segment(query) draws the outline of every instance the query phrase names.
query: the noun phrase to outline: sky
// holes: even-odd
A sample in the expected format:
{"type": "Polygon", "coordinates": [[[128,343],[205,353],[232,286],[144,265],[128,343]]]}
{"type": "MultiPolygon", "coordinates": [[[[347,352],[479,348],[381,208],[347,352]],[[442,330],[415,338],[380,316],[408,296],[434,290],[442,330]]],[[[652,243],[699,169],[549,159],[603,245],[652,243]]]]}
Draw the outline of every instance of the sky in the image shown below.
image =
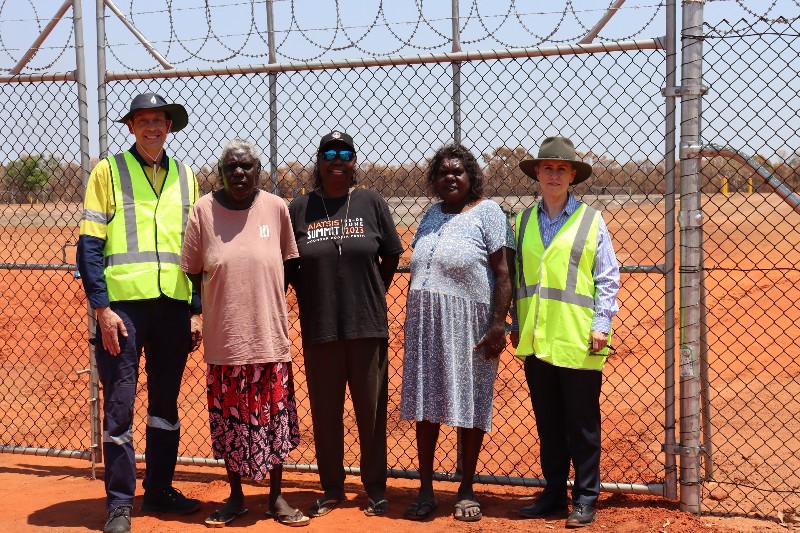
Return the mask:
{"type": "MultiPolygon", "coordinates": [[[[465,136],[482,150],[491,147],[494,138],[502,138],[504,144],[532,145],[548,128],[504,114],[509,98],[514,107],[532,114],[548,112],[521,100],[519,93],[535,93],[544,76],[556,86],[540,95],[543,101],[558,102],[561,93],[581,102],[574,114],[593,114],[586,100],[596,98],[594,105],[607,111],[594,122],[608,125],[600,135],[590,119],[582,130],[571,116],[563,128],[587,139],[587,143],[638,158],[655,158],[661,150],[657,140],[661,119],[651,116],[659,111],[663,69],[646,57],[628,65],[596,60],[542,62],[547,66],[524,71],[524,79],[505,68],[477,65],[466,79],[465,88],[489,96],[472,101],[474,117],[467,114],[465,136]],[[641,94],[611,81],[606,95],[565,82],[560,67],[572,70],[597,69],[642,89],[641,94]]],[[[363,106],[352,123],[360,130],[381,131],[380,137],[366,137],[374,158],[392,161],[423,158],[431,145],[445,141],[450,124],[429,123],[430,112],[449,113],[450,104],[440,96],[421,95],[433,78],[450,76],[447,68],[422,67],[381,72],[374,78],[353,73],[307,76],[293,74],[281,76],[281,124],[287,131],[282,133],[282,160],[303,160],[319,130],[346,122],[353,107],[363,106]],[[341,97],[324,103],[327,89],[332,83],[358,85],[362,91],[381,95],[380,99],[341,97]],[[414,142],[410,129],[422,131],[425,143],[414,142]],[[321,101],[308,104],[312,93],[321,101]],[[381,92],[390,83],[394,89],[381,92]]],[[[273,3],[279,62],[447,52],[451,50],[451,2],[424,0],[363,1],[277,0],[273,3]]],[[[161,2],[150,0],[116,0],[116,4],[174,67],[185,68],[266,63],[266,5],[263,0],[251,3],[240,0],[177,0],[161,2]]],[[[485,0],[460,0],[462,50],[474,50],[575,42],[602,16],[610,1],[574,0],[572,11],[564,12],[565,1],[536,2],[485,0]]],[[[242,130],[263,144],[268,135],[266,89],[240,77],[236,86],[231,79],[148,83],[118,82],[109,85],[109,117],[123,113],[134,91],[165,88],[194,106],[202,125],[188,139],[193,146],[216,145],[242,130]],[[223,132],[209,133],[217,125],[223,132]],[[210,108],[222,110],[209,115],[210,108]]],[[[63,2],[59,0],[0,0],[0,70],[13,66],[63,2]]],[[[0,124],[16,122],[10,110],[14,101],[23,100],[31,117],[45,116],[66,126],[78,117],[56,102],[73,103],[70,84],[54,88],[8,87],[2,83],[0,124]]],[[[664,9],[656,0],[628,0],[600,34],[600,39],[651,38],[665,35],[664,9]]],[[[792,0],[717,0],[705,4],[705,20],[714,25],[723,19],[797,17],[800,9],[792,0]]],[[[158,69],[158,64],[107,9],[108,69],[114,71],[158,69]]],[[[760,122],[759,111],[742,101],[744,115],[727,116],[724,124],[713,125],[712,131],[742,145],[755,144],[776,153],[800,146],[787,121],[772,123],[765,119],[762,127],[779,131],[773,139],[736,138],[739,130],[725,124],[760,122]]],[[[87,75],[91,156],[98,155],[97,83],[95,1],[83,0],[84,34],[87,75]]],[[[25,71],[71,71],[75,64],[70,18],[63,18],[25,71]]],[[[24,123],[0,126],[0,136],[27,136],[27,142],[52,152],[64,149],[53,145],[51,125],[24,123]]],[[[112,150],[127,142],[127,131],[111,122],[109,129],[112,150]]],[[[183,155],[201,161],[213,159],[213,148],[196,148],[183,155]]],[[[728,85],[745,84],[733,93],[765,82],[757,78],[731,80],[728,85]]],[[[708,106],[724,116],[737,96],[708,106]]],[[[776,93],[780,106],[797,109],[797,98],[776,93]]],[[[575,78],[603,87],[605,82],[579,71],[575,78]]],[[[724,79],[726,70],[709,65],[714,75],[724,79]]],[[[552,129],[560,117],[553,117],[547,125],[552,129]]],[[[443,88],[431,86],[433,94],[443,88]]]]}

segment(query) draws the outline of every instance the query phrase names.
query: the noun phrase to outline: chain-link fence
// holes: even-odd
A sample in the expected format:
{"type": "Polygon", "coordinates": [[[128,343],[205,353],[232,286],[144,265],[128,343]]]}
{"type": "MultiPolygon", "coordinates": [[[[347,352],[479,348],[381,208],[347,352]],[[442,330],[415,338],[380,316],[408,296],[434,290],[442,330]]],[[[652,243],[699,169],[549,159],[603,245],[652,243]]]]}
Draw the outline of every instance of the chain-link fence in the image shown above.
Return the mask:
{"type": "MultiPolygon", "coordinates": [[[[16,51],[20,60],[0,76],[0,193],[0,373],[0,449],[87,458],[91,456],[90,389],[84,292],[75,277],[74,245],[77,241],[84,173],[83,162],[88,166],[88,150],[81,96],[85,107],[85,83],[76,65],[74,27],[80,24],[80,9],[62,20],[60,31],[47,30],[53,35],[52,46],[38,46],[39,63],[30,63],[35,48],[14,50],[21,40],[7,32],[8,24],[2,25],[2,47],[7,56],[16,51]],[[60,61],[67,64],[70,72],[54,72],[53,66],[60,61]]],[[[43,33],[45,24],[41,20],[23,22],[11,16],[9,6],[1,4],[0,19],[27,29],[31,25],[43,33]]],[[[61,19],[69,6],[60,7],[52,21],[61,19]]]]}
{"type": "MultiPolygon", "coordinates": [[[[657,191],[663,174],[656,168],[663,143],[661,101],[663,50],[645,50],[604,54],[468,63],[461,67],[463,142],[485,157],[488,192],[511,214],[531,205],[535,194],[531,180],[517,170],[517,160],[534,152],[535,141],[554,131],[578,139],[583,150],[597,153],[597,186],[616,183],[612,165],[633,167],[642,176],[637,184],[614,195],[582,190],[584,200],[607,209],[620,259],[641,253],[642,263],[664,263],[663,235],[632,236],[625,219],[633,213],[663,210],[663,195],[657,191]],[[588,89],[598,78],[614,78],[606,89],[617,95],[618,116],[608,109],[600,113],[588,89]],[[602,113],[606,131],[616,132],[617,146],[604,144],[602,136],[585,125],[602,113]],[[634,161],[618,147],[634,143],[643,161],[634,161]],[[632,119],[641,126],[633,129],[626,126],[632,119]],[[539,91],[539,98],[519,97],[539,91]],[[550,114],[559,119],[540,119],[550,114]],[[486,82],[500,78],[502,84],[486,82]],[[545,89],[539,80],[549,80],[545,89]]],[[[443,143],[452,141],[452,66],[448,63],[278,73],[278,193],[289,200],[312,187],[311,169],[319,136],[338,127],[352,133],[359,150],[358,185],[380,191],[391,205],[398,228],[406,243],[431,200],[425,193],[425,158],[443,143]]],[[[642,485],[663,479],[664,471],[659,459],[664,395],[663,384],[656,381],[663,373],[662,350],[636,357],[624,331],[635,329],[625,324],[635,315],[663,316],[663,276],[626,277],[626,289],[633,292],[646,283],[648,300],[644,302],[623,298],[618,353],[609,366],[605,396],[624,400],[606,402],[604,479],[642,485]],[[639,449],[631,456],[630,440],[635,436],[639,449]],[[644,378],[648,383],[630,380],[631,374],[644,378]]],[[[216,184],[216,156],[228,137],[239,134],[261,146],[269,146],[264,89],[269,82],[267,73],[224,76],[113,82],[108,84],[109,117],[123,116],[132,97],[145,90],[185,96],[184,104],[192,113],[190,132],[172,135],[168,146],[178,159],[192,162],[205,189],[216,184]],[[204,132],[201,143],[193,142],[191,129],[204,132]]],[[[521,365],[506,352],[497,386],[495,429],[488,437],[479,472],[489,478],[541,478],[537,458],[537,439],[521,365]]],[[[407,274],[400,274],[389,296],[390,350],[389,466],[399,474],[417,469],[412,424],[398,419],[407,274]]],[[[195,385],[186,389],[182,444],[185,454],[207,456],[210,452],[207,432],[201,355],[195,354],[185,382],[195,385]]],[[[315,464],[296,310],[292,304],[297,386],[303,443],[289,458],[300,464],[315,464]]],[[[454,474],[456,461],[455,433],[447,430],[437,456],[437,470],[454,474]]],[[[109,153],[128,148],[130,139],[123,125],[111,126],[109,153]]],[[[347,423],[348,463],[358,465],[355,424],[347,423]]],[[[656,346],[664,335],[663,326],[642,332],[646,343],[656,346]]],[[[401,264],[406,265],[411,253],[407,249],[401,264]]],[[[268,188],[273,179],[263,176],[268,188]]]]}
{"type": "Polygon", "coordinates": [[[764,173],[788,188],[784,195],[800,190],[800,135],[797,131],[800,87],[797,76],[800,45],[800,20],[796,20],[728,21],[705,25],[704,83],[710,89],[704,100],[703,115],[716,117],[703,126],[703,144],[727,147],[741,156],[735,159],[707,154],[703,170],[704,211],[712,214],[704,225],[706,247],[705,274],[707,292],[705,318],[708,339],[711,424],[706,430],[713,454],[706,476],[704,505],[714,512],[774,515],[775,511],[790,512],[800,507],[800,377],[800,327],[797,322],[800,309],[800,253],[800,216],[795,196],[784,200],[765,179],[764,173]],[[752,165],[762,166],[760,175],[752,165]]]}
{"type": "MultiPolygon", "coordinates": [[[[250,139],[265,151],[264,187],[288,200],[309,189],[316,142],[322,133],[341,127],[354,136],[359,152],[358,184],[384,194],[406,246],[431,199],[425,192],[425,160],[442,144],[457,138],[482,157],[488,193],[511,215],[533,204],[538,190],[517,168],[519,161],[534,154],[543,136],[558,134],[572,137],[595,177],[575,190],[580,199],[603,210],[623,272],[613,354],[603,374],[603,489],[675,496],[675,463],[676,367],[669,356],[678,334],[671,329],[679,315],[673,296],[677,208],[669,145],[668,60],[664,39],[643,39],[619,46],[620,39],[602,45],[484,54],[484,59],[454,55],[427,60],[404,58],[290,64],[158,72],[108,72],[100,88],[100,148],[116,154],[133,143],[125,127],[112,121],[125,114],[132,96],[151,90],[187,106],[191,124],[168,139],[168,151],[194,168],[204,193],[217,186],[216,160],[224,143],[235,135],[250,139]]],[[[790,125],[798,107],[796,20],[704,27],[706,104],[703,114],[703,192],[705,284],[704,342],[709,358],[708,386],[704,388],[705,469],[703,508],[716,512],[768,513],[786,507],[797,508],[798,393],[796,280],[797,209],[783,199],[789,193],[765,185],[764,172],[794,189],[800,181],[800,141],[790,125]],[[742,162],[752,155],[761,172],[742,162]],[[733,148],[745,156],[732,161],[733,148]]],[[[3,137],[15,140],[3,149],[0,289],[4,299],[0,337],[0,405],[5,413],[0,431],[1,449],[88,455],[92,445],[89,407],[88,342],[85,298],[72,270],[84,175],[75,154],[63,148],[77,145],[79,101],[70,82],[0,83],[3,137]],[[30,160],[49,177],[39,189],[14,176],[42,176],[26,169],[30,160]]],[[[506,351],[496,383],[494,430],[486,437],[477,472],[483,482],[539,485],[538,441],[521,365],[506,351]]],[[[412,424],[398,419],[404,330],[408,245],[389,298],[390,339],[389,466],[396,477],[414,475],[417,461],[412,424]]],[[[182,432],[180,455],[188,461],[207,462],[210,452],[205,397],[205,369],[201,350],[190,355],[180,401],[182,432]]],[[[295,298],[289,295],[301,442],[288,461],[305,469],[315,461],[295,298]]],[[[448,475],[457,471],[457,434],[444,427],[434,469],[448,475]]],[[[169,45],[196,59],[203,47],[178,38],[180,17],[169,6],[169,45]]],[[[137,451],[143,451],[146,376],[141,372],[135,430],[137,451]]],[[[349,407],[345,414],[347,464],[358,465],[355,423],[349,407]]],[[[104,36],[110,59],[120,59],[125,49],[104,36]]],[[[250,57],[243,50],[227,49],[234,58],[250,57]]],[[[129,20],[146,17],[131,6],[129,20]]],[[[110,24],[117,17],[107,12],[100,17],[110,24]]],[[[249,34],[269,40],[251,26],[249,34]]],[[[354,50],[367,43],[354,38],[354,50]]]]}

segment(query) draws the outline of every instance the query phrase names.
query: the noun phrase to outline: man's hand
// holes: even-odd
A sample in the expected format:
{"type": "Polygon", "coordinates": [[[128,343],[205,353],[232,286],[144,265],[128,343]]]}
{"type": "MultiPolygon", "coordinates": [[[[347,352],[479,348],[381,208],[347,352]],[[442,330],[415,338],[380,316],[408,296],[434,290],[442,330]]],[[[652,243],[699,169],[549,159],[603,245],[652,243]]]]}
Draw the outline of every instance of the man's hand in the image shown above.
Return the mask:
{"type": "Polygon", "coordinates": [[[118,333],[127,338],[127,330],[121,318],[113,311],[108,307],[99,307],[95,309],[97,321],[101,331],[102,344],[111,356],[118,356],[121,352],[118,333]]]}
{"type": "Polygon", "coordinates": [[[192,342],[192,351],[198,350],[202,340],[202,315],[197,314],[191,316],[190,321],[190,327],[192,342]]]}

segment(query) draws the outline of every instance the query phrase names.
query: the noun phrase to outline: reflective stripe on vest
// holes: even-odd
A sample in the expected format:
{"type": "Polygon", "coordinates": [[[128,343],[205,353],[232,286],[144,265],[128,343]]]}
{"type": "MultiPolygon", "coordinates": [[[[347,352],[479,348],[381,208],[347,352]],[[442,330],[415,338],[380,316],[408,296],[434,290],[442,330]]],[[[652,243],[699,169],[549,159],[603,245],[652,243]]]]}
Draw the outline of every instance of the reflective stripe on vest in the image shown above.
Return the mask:
{"type": "Polygon", "coordinates": [[[583,203],[559,231],[546,250],[543,246],[537,218],[530,222],[531,215],[535,217],[538,204],[520,214],[517,219],[517,275],[514,280],[520,328],[520,340],[516,354],[523,358],[534,353],[541,359],[557,366],[588,369],[602,369],[606,357],[589,354],[589,340],[594,312],[594,283],[591,270],[596,249],[600,213],[583,203]],[[526,280],[532,274],[538,279],[526,280]],[[549,262],[543,263],[546,254],[549,262]]]}
{"type": "Polygon", "coordinates": [[[105,257],[105,277],[110,301],[120,301],[150,299],[164,295],[178,300],[191,301],[191,291],[187,277],[180,269],[181,247],[190,211],[194,202],[192,185],[193,175],[184,164],[168,157],[167,173],[160,196],[155,191],[140,164],[129,151],[109,158],[116,210],[108,225],[108,237],[104,251],[105,257]]]}

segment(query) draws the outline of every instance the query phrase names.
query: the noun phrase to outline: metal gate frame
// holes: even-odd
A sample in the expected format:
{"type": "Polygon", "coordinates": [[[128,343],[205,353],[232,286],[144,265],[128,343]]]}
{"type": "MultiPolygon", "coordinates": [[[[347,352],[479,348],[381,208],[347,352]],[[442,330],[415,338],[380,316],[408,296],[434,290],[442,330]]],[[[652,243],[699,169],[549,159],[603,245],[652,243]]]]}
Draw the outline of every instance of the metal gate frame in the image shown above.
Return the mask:
{"type": "MultiPolygon", "coordinates": [[[[78,104],[81,167],[84,187],[88,178],[90,170],[86,67],[84,47],[82,0],[65,0],[20,60],[10,71],[9,75],[0,75],[0,83],[75,82],[78,104]],[[22,70],[31,60],[56,26],[71,7],[72,11],[76,67],[74,71],[33,74],[20,74],[22,70]]],[[[94,478],[95,460],[100,449],[101,439],[100,426],[94,423],[100,416],[98,375],[95,363],[93,346],[90,345],[89,354],[90,367],[78,373],[90,372],[88,403],[92,422],[91,435],[91,446],[89,450],[77,450],[11,446],[0,444],[0,453],[8,453],[86,459],[92,461],[92,474],[94,478]]],[[[26,263],[0,263],[0,270],[75,271],[77,277],[77,266],[66,262],[66,255],[62,249],[63,263],[36,264],[26,263]]],[[[92,315],[91,310],[87,305],[88,315],[92,315]]]]}

